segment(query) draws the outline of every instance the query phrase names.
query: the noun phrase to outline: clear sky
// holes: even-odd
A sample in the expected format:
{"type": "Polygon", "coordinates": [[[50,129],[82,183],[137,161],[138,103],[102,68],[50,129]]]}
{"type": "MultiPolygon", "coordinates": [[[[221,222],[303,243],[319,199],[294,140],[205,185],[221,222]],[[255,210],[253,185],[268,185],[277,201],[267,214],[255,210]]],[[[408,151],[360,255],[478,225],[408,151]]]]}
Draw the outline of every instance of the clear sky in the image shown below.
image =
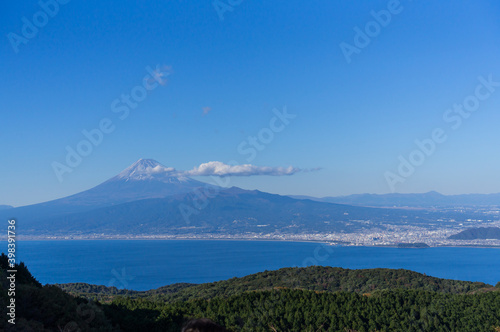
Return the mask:
{"type": "Polygon", "coordinates": [[[495,83],[479,87],[480,79],[500,82],[500,3],[496,1],[340,1],[180,1],[69,1],[24,1],[6,1],[0,15],[2,41],[0,45],[1,63],[0,204],[25,205],[66,196],[96,186],[141,158],[151,158],[178,170],[188,170],[210,161],[312,170],[281,176],[258,175],[230,177],[230,185],[282,194],[333,196],[357,193],[420,192],[435,190],[445,194],[500,192],[500,87],[495,83]],[[437,127],[447,139],[422,153],[414,141],[429,139],[437,127]],[[109,133],[97,136],[89,154],[82,131],[100,128],[102,120],[109,133]],[[70,168],[66,162],[67,148],[76,149],[78,145],[88,154],[70,168]],[[475,112],[451,113],[447,111],[466,100],[475,112]],[[398,171],[402,157],[408,159],[413,152],[414,169],[398,171]],[[249,136],[257,137],[260,151],[251,156],[249,136]],[[121,98],[134,92],[139,101],[129,107],[121,98]],[[57,178],[54,162],[72,169],[57,178]],[[294,119],[273,120],[285,108],[294,119]],[[387,181],[387,171],[392,173],[393,189],[387,181]]]}

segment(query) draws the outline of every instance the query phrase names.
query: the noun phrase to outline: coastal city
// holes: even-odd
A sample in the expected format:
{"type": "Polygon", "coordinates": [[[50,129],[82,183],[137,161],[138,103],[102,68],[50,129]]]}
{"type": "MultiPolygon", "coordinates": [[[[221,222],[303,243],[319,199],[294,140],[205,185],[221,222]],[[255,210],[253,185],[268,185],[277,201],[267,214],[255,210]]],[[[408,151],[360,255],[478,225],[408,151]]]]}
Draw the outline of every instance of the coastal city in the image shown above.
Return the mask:
{"type": "MultiPolygon", "coordinates": [[[[170,234],[156,234],[152,235],[146,234],[117,234],[109,235],[102,233],[69,236],[65,235],[55,236],[19,236],[20,240],[86,240],[90,239],[97,240],[195,240],[260,240],[310,242],[320,242],[332,245],[349,246],[379,246],[413,248],[440,247],[444,246],[489,247],[500,247],[500,239],[475,239],[467,240],[449,239],[449,237],[467,229],[461,225],[452,227],[433,228],[405,225],[382,224],[380,228],[371,228],[351,233],[304,233],[300,234],[266,233],[249,232],[230,234],[219,233],[174,235],[170,234]]],[[[468,227],[500,227],[500,220],[492,222],[471,223],[468,227]]]]}

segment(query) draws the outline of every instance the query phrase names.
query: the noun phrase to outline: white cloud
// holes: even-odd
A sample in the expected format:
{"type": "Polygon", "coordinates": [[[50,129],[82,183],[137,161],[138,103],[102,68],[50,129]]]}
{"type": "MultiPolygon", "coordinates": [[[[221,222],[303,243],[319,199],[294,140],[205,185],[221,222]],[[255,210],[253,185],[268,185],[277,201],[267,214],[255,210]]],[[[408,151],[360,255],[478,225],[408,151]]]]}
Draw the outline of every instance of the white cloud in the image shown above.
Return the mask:
{"type": "Polygon", "coordinates": [[[171,167],[165,167],[158,165],[154,167],[147,167],[144,172],[156,174],[157,173],[162,173],[167,172],[167,173],[176,171],[175,170],[175,169],[171,167]]]}
{"type": "Polygon", "coordinates": [[[293,166],[285,167],[279,167],[257,166],[249,164],[239,165],[228,165],[218,161],[213,161],[204,163],[196,167],[189,171],[186,171],[182,174],[189,176],[208,176],[212,175],[219,176],[243,176],[266,175],[275,176],[292,175],[299,172],[306,171],[311,171],[292,167],[293,166]]]}

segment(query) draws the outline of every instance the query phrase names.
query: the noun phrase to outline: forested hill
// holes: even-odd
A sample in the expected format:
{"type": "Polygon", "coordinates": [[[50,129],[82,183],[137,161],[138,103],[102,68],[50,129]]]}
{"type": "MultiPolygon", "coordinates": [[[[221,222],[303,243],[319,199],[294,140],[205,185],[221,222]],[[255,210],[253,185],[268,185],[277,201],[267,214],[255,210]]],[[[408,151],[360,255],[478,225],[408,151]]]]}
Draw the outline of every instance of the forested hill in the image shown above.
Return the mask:
{"type": "Polygon", "coordinates": [[[460,240],[464,240],[487,239],[500,239],[500,228],[496,227],[480,227],[476,228],[471,228],[463,231],[459,233],[448,237],[449,239],[460,240]]]}
{"type": "MultiPolygon", "coordinates": [[[[47,285],[43,286],[33,277],[24,264],[14,267],[18,270],[16,289],[16,323],[15,327],[0,319],[0,331],[152,331],[181,331],[183,325],[191,318],[208,317],[232,331],[349,331],[353,332],[384,331],[500,331],[500,283],[495,287],[485,284],[434,278],[410,271],[385,269],[353,270],[325,267],[289,268],[259,273],[241,278],[199,285],[177,284],[146,292],[136,292],[85,284],[47,285]],[[111,303],[97,302],[65,293],[60,287],[69,290],[85,292],[85,296],[100,294],[102,298],[113,298],[111,303]]],[[[7,304],[10,300],[7,294],[7,258],[3,253],[0,257],[1,296],[2,315],[6,317],[7,304]]]]}
{"type": "Polygon", "coordinates": [[[120,331],[120,329],[112,327],[111,323],[105,316],[100,305],[82,298],[76,298],[66,293],[56,286],[50,285],[42,286],[30,272],[23,263],[17,264],[11,270],[16,270],[15,277],[15,288],[12,288],[7,278],[9,274],[8,257],[2,253],[0,257],[0,310],[2,317],[0,321],[0,331],[34,331],[38,332],[55,331],[120,331]],[[15,316],[8,316],[12,311],[7,306],[11,303],[11,299],[15,299],[15,316]],[[7,322],[14,317],[15,325],[7,322]]]}
{"type": "Polygon", "coordinates": [[[107,301],[119,295],[127,296],[132,298],[147,297],[169,301],[197,299],[208,299],[218,296],[227,297],[247,291],[270,290],[277,288],[285,288],[332,292],[341,291],[361,293],[370,293],[375,291],[395,289],[409,289],[431,291],[445,293],[464,294],[490,289],[494,286],[478,282],[470,282],[436,278],[408,270],[398,269],[369,269],[353,270],[333,267],[312,266],[304,268],[285,268],[253,274],[248,276],[210,283],[200,284],[175,284],[144,292],[124,290],[120,290],[113,287],[91,285],[82,283],[64,284],[58,284],[62,289],[70,293],[93,299],[107,301]]]}

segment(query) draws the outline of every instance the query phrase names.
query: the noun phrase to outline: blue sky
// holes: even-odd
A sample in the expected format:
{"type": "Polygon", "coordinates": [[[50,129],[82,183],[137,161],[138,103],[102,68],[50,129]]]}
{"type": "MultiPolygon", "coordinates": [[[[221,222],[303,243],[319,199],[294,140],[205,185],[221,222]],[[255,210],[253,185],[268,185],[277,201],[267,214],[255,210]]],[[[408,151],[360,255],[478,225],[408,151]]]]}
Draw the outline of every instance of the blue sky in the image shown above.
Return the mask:
{"type": "Polygon", "coordinates": [[[43,9],[38,1],[7,2],[1,13],[1,53],[2,129],[0,133],[0,204],[23,205],[55,199],[90,188],[113,176],[140,158],[151,158],[179,170],[187,170],[210,161],[247,163],[246,156],[238,152],[239,145],[268,127],[276,108],[297,116],[250,161],[252,165],[322,170],[285,176],[251,176],[231,177],[230,185],[276,193],[330,196],[358,193],[419,192],[434,190],[447,194],[500,192],[500,129],[500,87],[496,88],[456,130],[442,118],[446,111],[475,93],[480,77],[500,82],[500,4],[495,1],[460,1],[448,2],[412,1],[271,1],[218,1],[233,9],[223,13],[223,21],[211,1],[169,1],[150,3],[135,1],[106,2],[73,0],[60,3],[54,17],[38,13],[43,9]],[[65,163],[67,145],[74,149],[84,138],[82,131],[98,128],[101,119],[110,119],[115,131],[104,135],[101,143],[60,181],[53,170],[53,162],[65,163]],[[429,138],[435,128],[442,128],[447,137],[411,174],[391,188],[386,179],[387,171],[398,176],[399,156],[407,158],[417,147],[414,141],[429,138]],[[165,85],[157,85],[122,121],[112,110],[111,103],[141,85],[150,68],[158,66],[167,72],[165,85]],[[373,27],[372,11],[379,12],[396,7],[388,23],[371,32],[370,43],[346,60],[340,45],[344,43],[355,46],[355,28],[373,27]],[[19,43],[26,22],[33,23],[35,18],[40,26],[36,32],[25,30],[29,37],[19,43]]]}

